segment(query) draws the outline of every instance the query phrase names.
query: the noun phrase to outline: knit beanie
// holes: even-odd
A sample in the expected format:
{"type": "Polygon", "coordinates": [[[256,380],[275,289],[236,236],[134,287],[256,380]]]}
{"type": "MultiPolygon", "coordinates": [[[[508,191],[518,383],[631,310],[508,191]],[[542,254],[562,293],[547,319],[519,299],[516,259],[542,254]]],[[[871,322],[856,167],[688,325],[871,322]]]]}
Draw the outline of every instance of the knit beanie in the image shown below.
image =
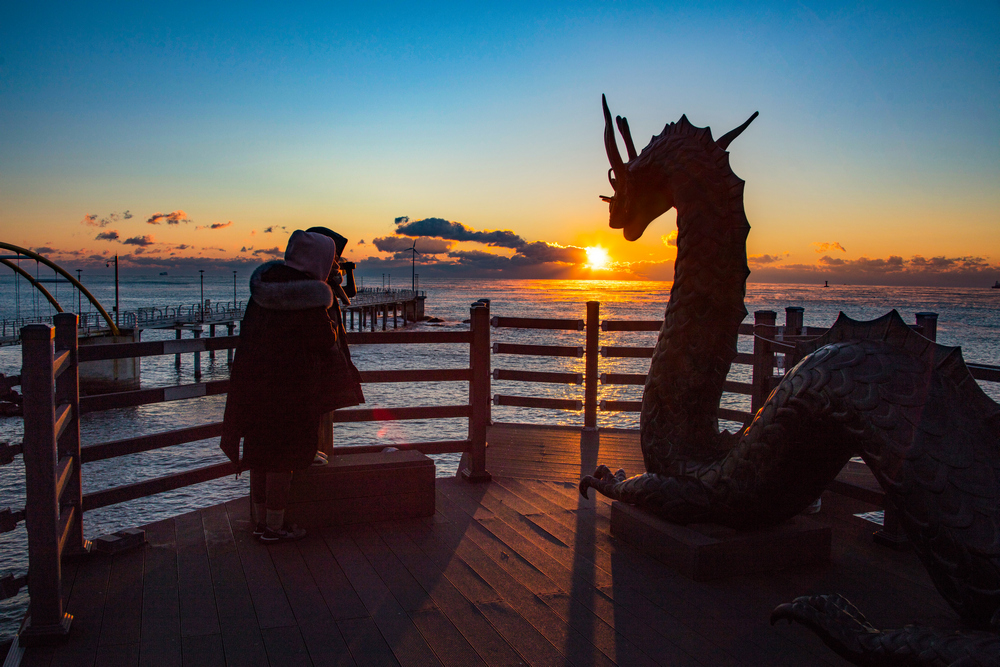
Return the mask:
{"type": "Polygon", "coordinates": [[[337,252],[338,256],[342,255],[345,248],[348,242],[348,239],[326,227],[316,226],[308,229],[307,232],[321,234],[334,240],[337,248],[337,252]]]}
{"type": "Polygon", "coordinates": [[[337,252],[336,246],[333,240],[325,235],[297,230],[290,236],[285,253],[285,264],[290,267],[306,274],[315,279],[325,281],[329,275],[337,252]]]}

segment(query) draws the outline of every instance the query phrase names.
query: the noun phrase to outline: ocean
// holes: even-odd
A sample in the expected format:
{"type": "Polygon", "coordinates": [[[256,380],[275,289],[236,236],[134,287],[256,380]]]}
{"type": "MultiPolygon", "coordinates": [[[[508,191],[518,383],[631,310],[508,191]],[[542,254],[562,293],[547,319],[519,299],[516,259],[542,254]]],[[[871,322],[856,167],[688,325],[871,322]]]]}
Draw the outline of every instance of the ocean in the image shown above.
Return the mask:
{"type": "MultiPolygon", "coordinates": [[[[894,308],[911,324],[916,312],[938,312],[938,343],[961,346],[966,360],[1000,366],[1000,289],[942,288],[749,284],[745,301],[751,322],[755,310],[775,310],[782,324],[785,306],[803,306],[807,326],[829,326],[841,311],[857,319],[872,319],[894,308]]],[[[441,321],[410,324],[409,330],[459,331],[467,328],[471,302],[489,298],[493,315],[584,320],[587,300],[600,301],[600,319],[661,320],[669,294],[670,282],[545,280],[422,280],[419,288],[426,291],[425,314],[441,321]]],[[[80,426],[84,445],[222,420],[225,396],[170,402],[84,415],[80,426]]],[[[85,533],[91,538],[220,502],[247,493],[246,475],[238,479],[227,478],[86,514],[85,533]]],[[[122,277],[119,293],[123,313],[141,307],[188,306],[199,302],[202,293],[215,304],[248,299],[247,276],[205,275],[203,287],[198,275],[122,277]]],[[[84,492],[154,477],[223,460],[214,439],[87,465],[84,469],[84,492]]],[[[336,425],[335,447],[466,438],[467,421],[452,419],[336,425]]],[[[469,365],[466,346],[427,345],[397,346],[352,346],[353,359],[361,370],[455,368],[469,365]]],[[[412,383],[365,385],[367,407],[457,404],[467,401],[466,383],[412,383]]],[[[22,280],[18,285],[10,272],[0,276],[0,319],[51,314],[51,306],[22,280]]],[[[143,388],[194,383],[191,355],[185,355],[180,371],[174,367],[172,356],[144,358],[141,367],[143,388]]],[[[493,421],[583,425],[583,412],[493,406],[493,421]]],[[[493,341],[583,346],[583,332],[492,330],[493,341]]],[[[493,367],[572,372],[583,372],[584,359],[499,356],[493,357],[493,367]]],[[[493,393],[582,399],[583,386],[493,381],[493,393]]],[[[26,569],[26,537],[22,523],[15,531],[0,536],[1,573],[23,574],[26,569]]],[[[13,464],[0,468],[0,507],[21,508],[24,503],[23,467],[19,456],[13,464]]],[[[0,639],[12,636],[27,606],[25,592],[0,603],[0,639]]],[[[84,273],[83,282],[109,311],[115,300],[114,281],[108,274],[90,278],[84,273]]],[[[655,333],[601,332],[601,345],[653,345],[655,333]]],[[[648,359],[601,359],[599,372],[646,373],[648,359]]],[[[598,413],[598,427],[638,428],[638,413],[598,413]]],[[[228,378],[225,352],[219,352],[214,361],[202,354],[203,381],[228,378]]],[[[600,386],[599,398],[639,401],[643,388],[636,386],[600,386]]],[[[0,347],[0,374],[19,374],[20,347],[0,347]]],[[[0,417],[0,441],[21,442],[21,419],[0,417]]],[[[46,285],[67,310],[76,310],[77,293],[67,284],[46,285]]],[[[436,456],[438,476],[455,474],[458,455],[436,456]]],[[[173,339],[173,330],[145,330],[143,340],[173,339]]],[[[726,407],[748,409],[748,397],[726,395],[726,407]]],[[[1000,383],[981,383],[994,400],[1000,401],[1000,383]]],[[[730,377],[746,381],[746,368],[736,366],[730,377]]],[[[751,340],[741,338],[741,350],[750,351],[751,340]]],[[[81,311],[93,310],[83,298],[81,311]]]]}

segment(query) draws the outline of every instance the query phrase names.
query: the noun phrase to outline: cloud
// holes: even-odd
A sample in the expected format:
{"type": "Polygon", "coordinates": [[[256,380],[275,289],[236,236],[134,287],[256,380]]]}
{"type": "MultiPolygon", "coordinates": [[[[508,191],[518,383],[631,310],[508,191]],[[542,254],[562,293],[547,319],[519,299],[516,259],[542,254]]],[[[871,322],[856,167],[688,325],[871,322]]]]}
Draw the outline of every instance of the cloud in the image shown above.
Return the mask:
{"type": "Polygon", "coordinates": [[[403,224],[409,222],[409,217],[407,216],[401,216],[396,218],[395,219],[394,221],[396,225],[398,225],[403,224]]]}
{"type": "Polygon", "coordinates": [[[287,231],[287,228],[285,226],[273,225],[268,227],[263,230],[264,233],[273,233],[274,231],[279,229],[283,231],[287,231]]]}
{"type": "Polygon", "coordinates": [[[182,222],[187,223],[192,222],[185,211],[181,210],[177,210],[167,214],[156,212],[146,220],[147,224],[158,225],[165,221],[168,225],[177,225],[182,222]]]}
{"type": "MultiPolygon", "coordinates": [[[[379,251],[395,253],[410,258],[410,250],[414,243],[414,239],[405,237],[391,236],[374,238],[372,242],[379,251]]],[[[446,253],[452,248],[453,242],[434,238],[423,237],[416,239],[416,248],[419,254],[433,255],[446,253]]]]}
{"type": "Polygon", "coordinates": [[[396,234],[416,237],[421,236],[434,237],[457,241],[472,241],[492,246],[516,249],[524,245],[526,241],[513,232],[505,230],[478,232],[458,222],[454,222],[439,218],[428,218],[411,222],[405,216],[397,219],[397,225],[396,234]]]}
{"type": "Polygon", "coordinates": [[[890,255],[884,258],[863,257],[852,260],[824,255],[814,264],[783,264],[758,262],[751,277],[753,282],[772,282],[807,283],[827,280],[834,283],[881,285],[914,285],[980,286],[992,284],[995,275],[1000,274],[1000,265],[991,265],[985,258],[977,256],[952,257],[940,256],[928,258],[918,255],[907,259],[899,255],[890,255]]]}
{"type": "Polygon", "coordinates": [[[110,230],[109,231],[100,233],[95,237],[95,240],[114,241],[120,240],[120,236],[117,230],[110,230]]]}
{"type": "Polygon", "coordinates": [[[283,253],[277,246],[272,248],[267,249],[263,248],[254,250],[252,254],[259,257],[273,257],[277,258],[283,256],[283,253]]]}
{"type": "Polygon", "coordinates": [[[263,233],[272,233],[275,228],[275,226],[268,226],[270,227],[266,227],[263,231],[263,233]]]}
{"type": "Polygon", "coordinates": [[[225,228],[230,226],[234,223],[231,220],[225,223],[214,223],[210,225],[198,226],[195,227],[195,231],[202,229],[210,229],[212,230],[225,228]]]}
{"type": "Polygon", "coordinates": [[[666,235],[661,235],[661,240],[663,244],[669,247],[677,247],[677,238],[678,234],[677,230],[673,230],[666,235]]]}
{"type": "Polygon", "coordinates": [[[824,252],[831,250],[838,250],[842,252],[847,252],[845,248],[838,242],[814,242],[812,245],[816,246],[815,252],[819,253],[824,252]]]}
{"type": "Polygon", "coordinates": [[[184,250],[192,248],[193,246],[186,244],[180,244],[176,246],[175,247],[176,250],[184,250]]]}
{"type": "Polygon", "coordinates": [[[144,247],[154,244],[155,242],[154,238],[150,235],[141,236],[131,237],[122,242],[125,243],[123,244],[144,247]]]}
{"type": "Polygon", "coordinates": [[[127,210],[123,212],[122,217],[124,219],[130,219],[133,217],[133,213],[132,215],[129,210],[127,210]]]}
{"type": "Polygon", "coordinates": [[[781,261],[782,256],[778,255],[763,254],[759,255],[748,256],[748,263],[761,265],[772,264],[781,261]]]}
{"type": "Polygon", "coordinates": [[[510,259],[514,265],[524,265],[546,263],[583,264],[588,260],[585,248],[570,246],[561,246],[541,241],[527,243],[516,252],[510,259]]]}
{"type": "Polygon", "coordinates": [[[251,230],[250,233],[250,237],[255,236],[256,232],[256,230],[251,230]]]}
{"type": "Polygon", "coordinates": [[[42,255],[55,253],[57,252],[54,248],[46,246],[40,246],[42,247],[37,247],[33,249],[35,253],[42,255]]]}
{"type": "Polygon", "coordinates": [[[364,239],[361,239],[358,243],[358,245],[365,245],[366,243],[364,239]]]}
{"type": "Polygon", "coordinates": [[[83,218],[79,223],[90,226],[100,227],[101,225],[98,219],[98,214],[85,214],[83,218]]]}

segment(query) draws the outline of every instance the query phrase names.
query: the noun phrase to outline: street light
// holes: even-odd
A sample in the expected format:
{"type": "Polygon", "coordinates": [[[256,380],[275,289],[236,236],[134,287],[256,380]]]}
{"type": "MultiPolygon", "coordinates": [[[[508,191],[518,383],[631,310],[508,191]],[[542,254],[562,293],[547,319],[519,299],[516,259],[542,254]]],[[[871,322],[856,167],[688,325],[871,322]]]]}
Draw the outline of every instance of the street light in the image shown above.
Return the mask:
{"type": "Polygon", "coordinates": [[[201,291],[200,311],[201,315],[201,320],[203,323],[205,319],[204,312],[204,270],[199,270],[200,275],[201,291]]]}
{"type": "MultiPolygon", "coordinates": [[[[119,291],[119,282],[118,259],[118,255],[116,254],[113,261],[115,268],[115,322],[117,328],[120,324],[119,291]]],[[[110,266],[112,260],[106,260],[106,267],[110,266]]]]}

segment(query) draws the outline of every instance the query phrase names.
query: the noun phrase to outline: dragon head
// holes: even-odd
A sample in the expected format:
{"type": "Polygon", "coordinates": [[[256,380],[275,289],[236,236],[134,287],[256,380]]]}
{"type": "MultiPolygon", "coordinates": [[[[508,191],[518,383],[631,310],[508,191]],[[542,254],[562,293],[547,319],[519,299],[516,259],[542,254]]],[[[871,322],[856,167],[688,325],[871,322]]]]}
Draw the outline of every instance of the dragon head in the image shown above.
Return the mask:
{"type": "Polygon", "coordinates": [[[683,115],[678,123],[670,123],[659,136],[654,137],[640,155],[636,153],[627,120],[619,115],[615,121],[625,143],[629,161],[624,163],[619,151],[606,98],[601,95],[605,120],[605,145],[610,163],[609,180],[615,192],[613,196],[601,196],[610,206],[610,228],[622,229],[625,240],[634,241],[640,238],[650,223],[675,205],[675,188],[672,170],[664,167],[663,156],[659,155],[673,137],[682,134],[696,138],[713,150],[717,147],[725,151],[729,145],[758,116],[757,111],[745,122],[716,141],[712,141],[710,128],[694,128],[683,115]]]}

